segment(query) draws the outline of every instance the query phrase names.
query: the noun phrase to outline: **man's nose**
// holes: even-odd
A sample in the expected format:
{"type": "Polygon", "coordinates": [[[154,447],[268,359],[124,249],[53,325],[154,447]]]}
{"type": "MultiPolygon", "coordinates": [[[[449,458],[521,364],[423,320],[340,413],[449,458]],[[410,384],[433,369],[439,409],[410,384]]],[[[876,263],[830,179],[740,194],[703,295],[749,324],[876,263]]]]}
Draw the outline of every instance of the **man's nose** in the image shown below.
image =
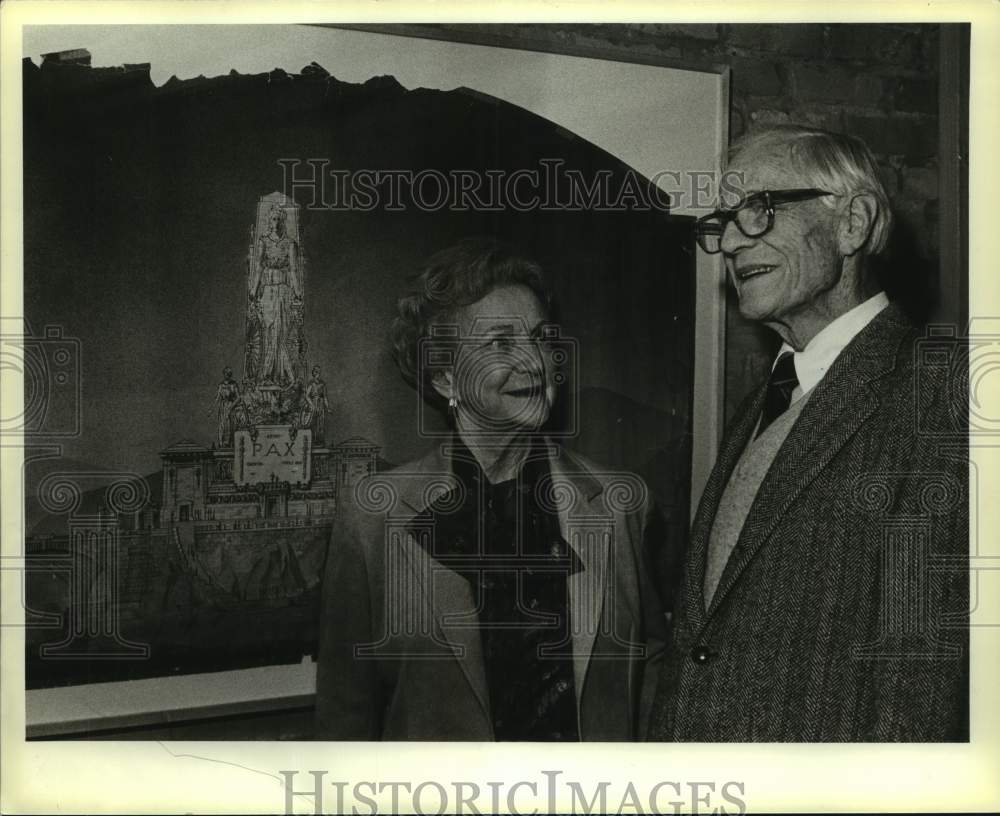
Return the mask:
{"type": "Polygon", "coordinates": [[[731,220],[725,225],[720,240],[720,245],[721,251],[725,254],[733,254],[743,248],[753,243],[756,239],[748,238],[737,226],[735,220],[731,220]]]}

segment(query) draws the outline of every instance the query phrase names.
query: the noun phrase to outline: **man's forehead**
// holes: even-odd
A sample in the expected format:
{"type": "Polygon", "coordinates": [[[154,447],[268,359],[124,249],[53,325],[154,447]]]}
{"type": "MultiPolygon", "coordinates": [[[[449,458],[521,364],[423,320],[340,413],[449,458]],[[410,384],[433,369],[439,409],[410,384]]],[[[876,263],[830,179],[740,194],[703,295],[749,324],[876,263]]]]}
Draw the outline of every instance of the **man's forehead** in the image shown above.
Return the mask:
{"type": "Polygon", "coordinates": [[[750,147],[734,157],[728,168],[729,172],[740,176],[737,183],[742,183],[743,191],[748,194],[764,190],[791,189],[807,186],[801,173],[795,169],[789,159],[789,152],[786,148],[780,147],[756,150],[750,147]]]}

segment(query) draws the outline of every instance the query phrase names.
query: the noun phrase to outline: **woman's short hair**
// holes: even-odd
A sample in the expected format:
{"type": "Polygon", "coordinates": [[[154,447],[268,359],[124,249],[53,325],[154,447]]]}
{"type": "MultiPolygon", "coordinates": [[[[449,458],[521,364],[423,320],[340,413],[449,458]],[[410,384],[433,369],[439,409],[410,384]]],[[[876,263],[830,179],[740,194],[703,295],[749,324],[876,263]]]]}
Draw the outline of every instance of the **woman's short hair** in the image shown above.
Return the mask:
{"type": "MultiPolygon", "coordinates": [[[[785,149],[793,168],[803,176],[811,186],[840,195],[872,194],[876,200],[878,211],[866,248],[867,254],[876,255],[886,247],[892,224],[892,215],[888,196],[882,182],[875,158],[865,143],[857,137],[801,125],[775,125],[765,129],[752,131],[737,140],[730,148],[730,158],[751,153],[769,153],[785,149]]],[[[830,206],[836,206],[836,202],[828,199],[819,199],[830,206]]]]}
{"type": "Polygon", "coordinates": [[[551,295],[545,284],[541,266],[508,244],[492,238],[473,237],[465,239],[432,255],[411,279],[409,289],[397,302],[397,315],[392,324],[391,335],[394,358],[405,380],[425,396],[433,398],[437,393],[430,386],[434,370],[420,363],[420,342],[430,337],[432,326],[456,323],[457,310],[477,302],[499,286],[524,285],[536,295],[547,312],[551,306],[551,295]]]}

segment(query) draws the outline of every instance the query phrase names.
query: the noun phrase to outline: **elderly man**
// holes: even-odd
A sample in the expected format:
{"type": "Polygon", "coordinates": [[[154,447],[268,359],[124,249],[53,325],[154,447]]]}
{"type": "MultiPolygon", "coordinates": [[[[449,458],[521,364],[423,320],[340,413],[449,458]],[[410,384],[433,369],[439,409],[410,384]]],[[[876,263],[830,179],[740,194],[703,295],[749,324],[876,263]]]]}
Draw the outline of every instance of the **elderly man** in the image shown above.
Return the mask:
{"type": "Polygon", "coordinates": [[[729,425],[695,518],[670,648],[652,714],[650,739],[689,741],[940,741],[968,739],[967,619],[968,573],[967,463],[961,349],[937,348],[953,365],[922,365],[917,331],[881,290],[867,261],[886,245],[891,221],[888,200],[868,148],[856,138],[813,129],[786,127],[752,135],[734,148],[730,169],[743,175],[745,194],[735,208],[719,210],[697,222],[698,241],[705,252],[722,254],[743,315],[775,330],[783,342],[767,383],[748,396],[729,425]]]}

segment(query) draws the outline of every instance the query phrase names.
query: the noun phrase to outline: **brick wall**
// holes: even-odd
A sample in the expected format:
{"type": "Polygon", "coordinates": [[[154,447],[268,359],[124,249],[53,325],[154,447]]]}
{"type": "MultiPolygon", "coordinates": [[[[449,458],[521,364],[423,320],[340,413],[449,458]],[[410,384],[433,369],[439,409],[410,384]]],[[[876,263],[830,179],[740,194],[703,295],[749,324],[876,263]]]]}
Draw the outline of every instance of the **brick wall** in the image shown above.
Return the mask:
{"type": "MultiPolygon", "coordinates": [[[[928,310],[938,265],[938,25],[929,24],[701,24],[557,24],[549,25],[457,25],[427,26],[483,42],[531,48],[584,49],[609,58],[671,60],[694,66],[725,63],[732,68],[730,134],[734,138],[751,128],[772,123],[797,122],[853,133],[865,139],[878,158],[897,217],[896,269],[906,269],[906,280],[887,280],[890,293],[907,300],[918,318],[928,310]]],[[[731,299],[727,326],[726,417],[754,383],[763,378],[776,345],[770,332],[742,321],[731,299]]]]}

